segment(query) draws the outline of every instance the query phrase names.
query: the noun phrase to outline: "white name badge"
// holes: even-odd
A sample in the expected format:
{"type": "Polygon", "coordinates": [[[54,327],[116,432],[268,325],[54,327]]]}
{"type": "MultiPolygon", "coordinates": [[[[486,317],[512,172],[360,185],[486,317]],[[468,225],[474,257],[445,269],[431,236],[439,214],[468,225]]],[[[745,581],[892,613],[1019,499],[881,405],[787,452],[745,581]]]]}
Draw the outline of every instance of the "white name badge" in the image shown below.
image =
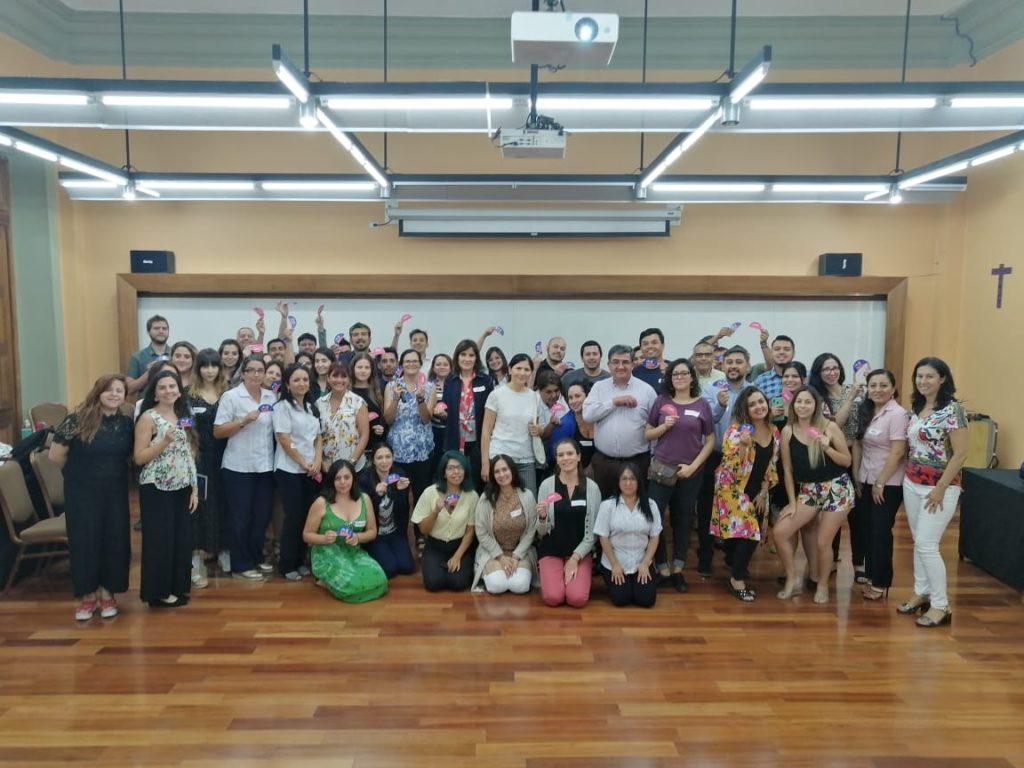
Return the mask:
{"type": "Polygon", "coordinates": [[[587,503],[587,499],[574,499],[571,503],[571,507],[586,507],[587,503]]]}
{"type": "Polygon", "coordinates": [[[482,386],[477,386],[473,388],[474,393],[475,392],[484,392],[486,388],[485,386],[481,385],[482,386]]]}
{"type": "Polygon", "coordinates": [[[516,508],[510,512],[510,517],[514,518],[519,516],[523,514],[523,510],[520,508],[516,508]]]}
{"type": "Polygon", "coordinates": [[[594,444],[593,440],[581,440],[579,444],[583,447],[592,447],[594,444]]]}
{"type": "Polygon", "coordinates": [[[867,434],[874,436],[882,435],[882,430],[876,427],[872,427],[867,430],[867,434]]]}
{"type": "Polygon", "coordinates": [[[701,414],[697,411],[689,409],[684,409],[684,415],[692,417],[695,417],[699,418],[701,414]]]}
{"type": "Polygon", "coordinates": [[[208,409],[205,407],[198,406],[200,407],[196,407],[192,408],[193,414],[201,414],[206,413],[208,409]]]}

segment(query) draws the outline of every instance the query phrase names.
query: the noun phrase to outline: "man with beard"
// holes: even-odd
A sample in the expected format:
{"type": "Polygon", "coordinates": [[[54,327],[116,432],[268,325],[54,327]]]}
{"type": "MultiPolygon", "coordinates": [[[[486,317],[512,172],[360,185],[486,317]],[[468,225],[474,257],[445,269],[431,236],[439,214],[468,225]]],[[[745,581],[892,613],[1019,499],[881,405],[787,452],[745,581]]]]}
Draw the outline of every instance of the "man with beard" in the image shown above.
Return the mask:
{"type": "Polygon", "coordinates": [[[568,390],[571,385],[588,380],[591,384],[610,377],[610,373],[601,368],[603,352],[601,345],[596,340],[588,340],[581,345],[580,352],[583,368],[568,371],[562,377],[562,385],[564,390],[568,390]]]}
{"type": "Polygon", "coordinates": [[[146,327],[150,340],[149,344],[132,355],[130,359],[126,375],[127,381],[127,393],[132,394],[144,388],[148,382],[149,376],[149,366],[155,361],[168,359],[168,350],[167,343],[169,336],[169,323],[167,319],[159,315],[154,315],[147,320],[146,327]]]}

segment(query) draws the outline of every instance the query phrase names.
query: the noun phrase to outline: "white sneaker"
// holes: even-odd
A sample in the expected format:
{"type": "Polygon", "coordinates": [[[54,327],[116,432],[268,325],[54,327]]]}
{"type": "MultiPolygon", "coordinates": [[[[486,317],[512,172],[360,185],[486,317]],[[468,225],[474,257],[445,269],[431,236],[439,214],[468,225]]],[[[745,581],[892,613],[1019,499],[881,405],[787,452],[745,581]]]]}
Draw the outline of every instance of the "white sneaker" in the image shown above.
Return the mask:
{"type": "Polygon", "coordinates": [[[273,573],[274,567],[272,563],[267,561],[260,563],[257,567],[259,571],[265,574],[273,573]]]}
{"type": "Polygon", "coordinates": [[[231,565],[230,552],[227,550],[223,550],[218,553],[217,561],[222,572],[227,573],[231,573],[231,565]]]}
{"type": "Polygon", "coordinates": [[[264,581],[264,575],[257,570],[253,569],[245,571],[232,573],[233,578],[250,581],[264,581]]]}
{"type": "Polygon", "coordinates": [[[199,567],[193,567],[191,573],[191,582],[193,586],[199,589],[203,589],[208,587],[207,567],[204,564],[199,567]]]}
{"type": "Polygon", "coordinates": [[[297,570],[300,576],[305,577],[311,575],[311,570],[304,565],[300,565],[297,570]]]}

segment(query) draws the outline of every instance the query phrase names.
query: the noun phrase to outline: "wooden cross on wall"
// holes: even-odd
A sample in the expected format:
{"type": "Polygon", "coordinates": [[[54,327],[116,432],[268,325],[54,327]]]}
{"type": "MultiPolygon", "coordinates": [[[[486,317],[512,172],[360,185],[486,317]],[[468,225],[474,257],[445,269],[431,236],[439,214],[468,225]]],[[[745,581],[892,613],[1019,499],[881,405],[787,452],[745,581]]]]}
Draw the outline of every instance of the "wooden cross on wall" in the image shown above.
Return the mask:
{"type": "Polygon", "coordinates": [[[991,270],[991,274],[997,277],[997,285],[996,306],[997,310],[1002,308],[1003,290],[1004,277],[1012,273],[1012,267],[1008,267],[1001,262],[998,267],[991,270]]]}

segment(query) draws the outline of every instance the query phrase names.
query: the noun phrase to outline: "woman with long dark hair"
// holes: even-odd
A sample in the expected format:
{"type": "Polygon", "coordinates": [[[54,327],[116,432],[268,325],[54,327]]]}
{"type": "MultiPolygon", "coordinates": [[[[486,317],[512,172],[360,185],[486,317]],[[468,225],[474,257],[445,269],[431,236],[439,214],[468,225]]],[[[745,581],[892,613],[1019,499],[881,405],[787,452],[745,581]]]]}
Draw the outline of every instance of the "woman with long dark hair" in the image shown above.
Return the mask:
{"type": "Polygon", "coordinates": [[[741,391],[734,405],[730,423],[723,435],[721,461],[715,472],[714,510],[711,518],[710,535],[723,540],[731,566],[729,588],[734,597],[743,602],[753,602],[758,594],[746,584],[749,563],[758,546],[766,537],[766,516],[771,488],[778,480],[777,465],[780,437],[771,420],[768,400],[760,389],[750,386],[741,391]]]}
{"type": "Polygon", "coordinates": [[[131,556],[128,484],[133,442],[133,421],[123,408],[127,389],[126,377],[111,373],[97,379],[84,401],[56,428],[48,456],[56,466],[63,469],[64,489],[64,516],[68,538],[73,592],[78,604],[75,614],[76,620],[89,621],[98,608],[102,618],[113,618],[118,612],[115,594],[127,591],[131,556]]]}
{"type": "Polygon", "coordinates": [[[278,401],[273,412],[273,421],[277,445],[275,455],[275,481],[283,512],[280,534],[279,571],[288,581],[298,581],[310,572],[305,565],[306,551],[302,536],[306,515],[320,488],[322,465],[322,443],[320,413],[311,390],[310,371],[296,362],[285,370],[278,401]]]}
{"type": "Polygon", "coordinates": [[[225,571],[230,571],[228,533],[229,526],[220,478],[220,469],[225,442],[214,437],[213,427],[220,399],[227,389],[228,384],[218,351],[208,348],[198,352],[195,369],[195,383],[188,389],[188,401],[193,413],[195,434],[198,440],[197,473],[205,478],[205,496],[200,496],[198,508],[192,516],[193,534],[192,586],[202,589],[208,586],[207,560],[215,556],[220,557],[225,571]]]}
{"type": "Polygon", "coordinates": [[[582,452],[577,441],[571,438],[564,438],[554,445],[556,472],[541,483],[538,491],[536,544],[541,591],[544,603],[552,607],[566,604],[580,609],[588,602],[592,579],[595,519],[601,502],[600,491],[596,483],[582,474],[582,452]]]}
{"type": "Polygon", "coordinates": [[[795,575],[793,536],[806,526],[816,526],[816,547],[805,547],[812,580],[817,581],[814,603],[827,603],[829,599],[828,572],[832,554],[832,540],[848,514],[854,498],[853,487],[848,472],[852,459],[841,431],[835,423],[825,418],[821,398],[816,391],[805,386],[798,389],[790,402],[787,425],[782,431],[781,450],[785,474],[784,480],[789,504],[779,515],[774,527],[774,537],[786,574],[785,588],[777,594],[780,599],[787,599],[801,591],[795,575]]]}
{"type": "Polygon", "coordinates": [[[427,403],[431,416],[431,425],[434,441],[434,446],[430,460],[431,472],[435,471],[438,462],[445,448],[448,413],[447,406],[443,399],[445,384],[453,372],[453,362],[451,357],[444,353],[438,353],[433,357],[427,376],[427,403]]]}
{"type": "Polygon", "coordinates": [[[473,587],[483,580],[487,593],[496,594],[508,592],[523,594],[529,592],[536,565],[536,551],[532,548],[537,526],[536,500],[532,493],[523,487],[514,462],[507,456],[497,456],[492,464],[492,479],[485,487],[476,507],[475,516],[475,533],[477,541],[473,587]]]}
{"type": "Polygon", "coordinates": [[[481,444],[486,402],[495,385],[493,379],[485,372],[478,348],[474,341],[465,338],[457,344],[453,354],[454,372],[445,382],[443,398],[447,413],[447,422],[444,447],[446,451],[458,450],[466,454],[470,467],[470,478],[476,487],[482,487],[481,469],[482,465],[481,444]]]}
{"type": "Polygon", "coordinates": [[[636,464],[627,461],[619,471],[617,482],[618,493],[601,503],[594,526],[594,533],[600,539],[602,573],[611,602],[618,607],[634,604],[643,607],[652,607],[656,601],[657,585],[653,563],[662,527],[660,511],[656,503],[648,500],[644,481],[636,464]]]}
{"type": "Polygon", "coordinates": [[[956,387],[949,366],[938,357],[924,357],[914,366],[912,410],[908,430],[908,453],[903,484],[905,506],[914,544],[914,597],[897,609],[902,614],[912,614],[922,610],[927,611],[917,621],[918,626],[935,627],[950,622],[952,616],[948,600],[945,567],[940,550],[942,536],[954,514],[961,491],[961,470],[968,452],[967,419],[963,407],[955,398],[956,387]]]}
{"type": "Polygon", "coordinates": [[[885,369],[876,369],[867,374],[867,397],[861,401],[857,418],[858,428],[853,446],[853,471],[859,511],[867,525],[867,549],[865,567],[867,583],[862,592],[864,599],[875,601],[885,597],[892,582],[893,528],[897,512],[903,501],[903,484],[909,414],[897,401],[898,395],[894,373],[885,369]]]}
{"type": "Polygon", "coordinates": [[[139,500],[143,533],[141,599],[155,609],[177,607],[188,604],[190,587],[190,563],[192,548],[192,534],[189,516],[198,507],[198,492],[193,442],[190,438],[193,417],[177,373],[162,370],[149,382],[135,428],[134,461],[142,468],[139,478],[139,500]]]}
{"type": "Polygon", "coordinates": [[[366,494],[360,492],[353,464],[345,460],[338,460],[331,465],[323,479],[323,490],[310,507],[303,532],[303,539],[311,548],[312,573],[337,600],[353,603],[367,602],[383,596],[388,590],[387,577],[381,567],[361,546],[374,540],[377,535],[376,521],[366,494]]]}
{"type": "MultiPolygon", "coordinates": [[[[648,474],[650,496],[661,511],[667,509],[672,530],[673,547],[670,572],[669,555],[661,536],[656,567],[663,580],[669,580],[678,592],[688,592],[688,586],[683,573],[689,544],[693,517],[703,478],[702,466],[715,447],[713,418],[710,406],[702,397],[696,370],[689,360],[681,358],[669,362],[664,374],[662,390],[650,410],[643,438],[649,441],[657,441],[652,453],[648,474]]],[[[698,533],[706,559],[710,560],[712,545],[709,532],[705,530],[698,533]]]]}
{"type": "Polygon", "coordinates": [[[508,361],[502,349],[497,346],[491,346],[486,351],[484,358],[486,362],[486,368],[494,387],[501,386],[508,383],[509,379],[509,368],[508,361]]]}
{"type": "Polygon", "coordinates": [[[473,487],[467,457],[459,451],[446,451],[439,462],[436,483],[427,488],[416,503],[412,518],[413,524],[418,524],[426,539],[421,561],[422,578],[427,591],[453,590],[464,591],[470,587],[474,575],[472,567],[475,531],[474,520],[478,496],[473,487]]]}
{"type": "Polygon", "coordinates": [[[567,386],[564,397],[569,410],[561,415],[559,423],[553,430],[549,438],[550,453],[554,460],[553,466],[557,467],[556,447],[562,441],[570,438],[575,440],[581,451],[581,469],[587,469],[595,451],[593,439],[594,435],[594,426],[583,418],[582,411],[583,404],[593,385],[589,379],[582,379],[567,386]]]}
{"type": "Polygon", "coordinates": [[[313,357],[313,371],[311,374],[311,388],[317,400],[330,391],[328,376],[331,367],[336,361],[336,357],[333,351],[327,347],[320,347],[315,350],[313,357]]]}
{"type": "Polygon", "coordinates": [[[376,362],[372,356],[365,352],[355,352],[348,362],[351,381],[351,391],[363,399],[366,404],[368,423],[368,441],[365,450],[371,451],[378,445],[386,441],[388,429],[388,423],[384,417],[384,394],[381,388],[376,362]]]}
{"type": "Polygon", "coordinates": [[[381,444],[371,453],[371,460],[359,476],[359,485],[372,503],[377,524],[378,536],[367,544],[366,550],[380,565],[389,579],[398,574],[412,574],[415,569],[407,534],[410,513],[409,502],[410,481],[394,464],[394,455],[389,445],[381,444]]]}
{"type": "Polygon", "coordinates": [[[226,339],[221,342],[217,351],[221,366],[226,380],[230,386],[236,386],[240,378],[240,373],[239,368],[243,355],[241,345],[234,339],[226,339]]]}
{"type": "Polygon", "coordinates": [[[195,346],[187,341],[178,341],[171,347],[169,355],[169,362],[173,365],[179,376],[184,392],[194,384],[195,367],[197,351],[195,346]]]}

